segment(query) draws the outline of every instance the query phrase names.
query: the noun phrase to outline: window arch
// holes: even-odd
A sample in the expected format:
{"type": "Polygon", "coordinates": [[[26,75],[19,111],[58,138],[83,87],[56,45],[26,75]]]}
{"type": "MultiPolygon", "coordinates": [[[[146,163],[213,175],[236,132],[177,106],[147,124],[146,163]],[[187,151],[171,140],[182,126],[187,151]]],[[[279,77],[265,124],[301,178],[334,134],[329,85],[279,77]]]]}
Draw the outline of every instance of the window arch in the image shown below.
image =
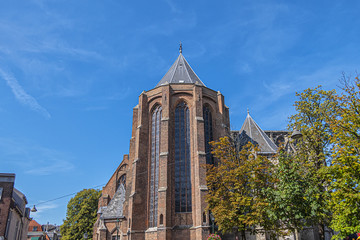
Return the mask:
{"type": "Polygon", "coordinates": [[[150,192],[149,223],[149,227],[157,227],[157,221],[158,199],[158,190],[159,168],[160,142],[161,128],[162,106],[157,106],[154,110],[152,114],[151,131],[151,150],[150,173],[150,192]]]}
{"type": "Polygon", "coordinates": [[[126,190],[126,174],[125,174],[121,175],[121,176],[118,180],[117,184],[117,188],[119,188],[121,184],[123,185],[126,190]]]}
{"type": "Polygon", "coordinates": [[[189,108],[184,102],[180,102],[177,106],[175,110],[175,174],[175,212],[191,212],[192,210],[191,185],[190,150],[190,125],[189,108]]]}
{"type": "Polygon", "coordinates": [[[212,116],[210,108],[206,106],[204,106],[203,109],[204,126],[205,144],[206,162],[208,164],[214,164],[214,160],[212,155],[211,152],[211,146],[209,142],[213,141],[212,121],[212,116]]]}
{"type": "Polygon", "coordinates": [[[126,171],[128,167],[128,164],[125,164],[121,166],[119,170],[120,171],[126,171]]]}
{"type": "Polygon", "coordinates": [[[116,226],[110,233],[111,235],[111,240],[120,240],[122,239],[122,235],[123,235],[121,230],[119,229],[121,228],[116,226]]]}

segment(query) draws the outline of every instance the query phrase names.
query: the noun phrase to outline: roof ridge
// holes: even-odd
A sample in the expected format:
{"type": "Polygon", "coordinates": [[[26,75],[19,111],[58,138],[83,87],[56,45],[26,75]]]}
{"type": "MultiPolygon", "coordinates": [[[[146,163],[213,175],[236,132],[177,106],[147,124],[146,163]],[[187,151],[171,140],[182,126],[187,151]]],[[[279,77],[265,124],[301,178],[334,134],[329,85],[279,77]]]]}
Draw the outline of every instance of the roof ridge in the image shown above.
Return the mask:
{"type": "Polygon", "coordinates": [[[182,83],[189,84],[194,84],[198,82],[200,85],[205,86],[205,85],[200,79],[191,67],[181,52],[180,52],[178,57],[167,72],[156,86],[157,87],[166,84],[174,83],[177,84],[182,83]]]}
{"type": "MultiPolygon", "coordinates": [[[[243,125],[240,130],[239,133],[241,136],[244,132],[245,135],[242,136],[246,137],[240,141],[250,141],[258,144],[261,151],[262,152],[270,152],[270,151],[274,153],[277,151],[277,147],[275,143],[271,140],[261,128],[250,115],[249,113],[248,113],[243,125]]],[[[243,145],[247,143],[243,142],[243,145]]]]}
{"type": "Polygon", "coordinates": [[[248,119],[247,123],[248,121],[249,132],[249,136],[250,134],[251,141],[253,141],[253,138],[251,128],[250,118],[251,118],[249,114],[248,113],[247,119],[248,119]]]}
{"type": "MultiPolygon", "coordinates": [[[[189,78],[190,80],[191,78],[191,77],[187,68],[187,65],[189,65],[183,56],[182,57],[182,61],[183,59],[184,68],[187,70],[185,71],[187,75],[189,78]]],[[[192,70],[190,66],[189,66],[191,70],[192,70]]],[[[180,54],[182,55],[181,52],[180,54]]]]}
{"type": "Polygon", "coordinates": [[[269,139],[272,143],[272,141],[258,125],[255,121],[255,120],[252,119],[250,115],[249,116],[253,121],[255,125],[255,126],[261,134],[266,143],[269,147],[275,151],[277,150],[275,149],[271,146],[270,145],[268,141],[269,139]],[[265,137],[264,135],[265,134],[265,137]]]}
{"type": "MultiPolygon", "coordinates": [[[[185,58],[186,57],[183,57],[185,64],[186,62],[186,67],[187,65],[194,74],[200,82],[200,84],[204,85],[205,87],[205,85],[197,75],[190,65],[185,58]]],[[[189,74],[189,73],[187,70],[188,74],[189,74]]]]}
{"type": "MultiPolygon", "coordinates": [[[[178,57],[173,65],[176,65],[174,64],[178,65],[180,58],[182,54],[181,51],[178,57]]],[[[173,72],[169,82],[170,84],[172,79],[173,79],[176,72],[176,68],[173,72]]]]}

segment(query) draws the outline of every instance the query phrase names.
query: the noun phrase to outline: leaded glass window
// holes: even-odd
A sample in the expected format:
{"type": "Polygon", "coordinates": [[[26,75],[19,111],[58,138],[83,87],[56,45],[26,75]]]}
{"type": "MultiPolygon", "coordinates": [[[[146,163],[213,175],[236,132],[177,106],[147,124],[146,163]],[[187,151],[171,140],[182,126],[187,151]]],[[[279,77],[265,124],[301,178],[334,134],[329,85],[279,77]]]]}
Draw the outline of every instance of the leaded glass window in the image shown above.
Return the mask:
{"type": "Polygon", "coordinates": [[[212,121],[212,117],[210,109],[208,107],[204,106],[203,111],[204,125],[205,143],[206,162],[208,164],[214,164],[214,160],[212,155],[211,152],[211,146],[209,142],[213,141],[212,121]]]}
{"type": "Polygon", "coordinates": [[[158,190],[159,168],[160,142],[161,130],[161,125],[162,109],[160,105],[152,112],[151,141],[151,150],[150,173],[150,192],[149,223],[149,227],[156,227],[157,225],[158,198],[158,190]]]}
{"type": "Polygon", "coordinates": [[[126,174],[123,174],[118,180],[118,185],[117,183],[118,189],[122,183],[122,185],[123,185],[126,190],[126,174]]]}
{"type": "Polygon", "coordinates": [[[175,180],[175,212],[192,212],[191,184],[191,180],[190,141],[190,126],[189,109],[186,104],[183,102],[176,107],[175,114],[175,180]]]}

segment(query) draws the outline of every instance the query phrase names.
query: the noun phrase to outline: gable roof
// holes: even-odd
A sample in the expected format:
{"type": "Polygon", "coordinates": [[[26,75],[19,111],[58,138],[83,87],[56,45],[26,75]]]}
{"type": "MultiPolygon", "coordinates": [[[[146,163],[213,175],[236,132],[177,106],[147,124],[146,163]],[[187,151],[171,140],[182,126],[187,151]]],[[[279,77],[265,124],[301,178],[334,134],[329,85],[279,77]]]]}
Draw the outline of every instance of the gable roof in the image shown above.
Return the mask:
{"type": "Polygon", "coordinates": [[[114,196],[109,203],[107,207],[104,207],[102,208],[100,213],[102,213],[101,218],[102,219],[109,219],[122,218],[124,217],[123,212],[123,204],[125,200],[125,188],[123,184],[120,184],[114,196]]]}
{"type": "Polygon", "coordinates": [[[198,84],[202,86],[206,86],[204,84],[198,77],[192,69],[184,57],[180,51],[180,53],[178,57],[174,63],[170,68],[168,71],[156,86],[157,87],[163,85],[177,83],[177,84],[186,83],[198,84]]]}
{"type": "Polygon", "coordinates": [[[247,116],[239,132],[238,139],[239,145],[242,146],[246,145],[249,141],[256,145],[260,148],[260,153],[267,154],[274,154],[276,153],[278,148],[276,145],[266,134],[258,125],[253,119],[248,112],[247,116]]]}
{"type": "Polygon", "coordinates": [[[37,221],[33,220],[31,220],[28,226],[28,232],[32,232],[33,231],[33,227],[38,227],[36,231],[42,231],[42,227],[37,221]]]}

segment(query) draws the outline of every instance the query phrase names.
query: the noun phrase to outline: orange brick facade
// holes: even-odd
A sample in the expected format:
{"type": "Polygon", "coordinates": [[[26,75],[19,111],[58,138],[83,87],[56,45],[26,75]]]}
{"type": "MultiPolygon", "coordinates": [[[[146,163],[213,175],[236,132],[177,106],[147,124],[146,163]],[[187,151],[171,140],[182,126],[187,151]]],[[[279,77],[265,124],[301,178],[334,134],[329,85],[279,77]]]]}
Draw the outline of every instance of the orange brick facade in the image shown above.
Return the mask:
{"type": "Polygon", "coordinates": [[[223,95],[200,84],[194,83],[165,84],[143,93],[139,97],[139,103],[133,110],[132,135],[130,141],[129,155],[125,155],[123,160],[103,190],[99,203],[99,211],[109,204],[119,186],[119,179],[126,174],[126,190],[122,216],[112,218],[102,219],[100,213],[94,228],[93,239],[100,240],[113,240],[118,235],[120,240],[182,240],[186,239],[197,240],[206,239],[209,233],[210,227],[208,212],[206,208],[205,196],[207,192],[205,176],[206,172],[204,166],[206,162],[203,108],[205,106],[210,109],[212,118],[212,126],[213,140],[230,133],[229,109],[225,106],[223,95]],[[185,103],[189,108],[191,185],[192,212],[175,213],[175,177],[175,148],[174,127],[175,109],[181,101],[185,103]],[[151,147],[151,118],[153,110],[158,106],[162,106],[159,164],[158,195],[157,226],[149,227],[150,171],[151,147]]]}

